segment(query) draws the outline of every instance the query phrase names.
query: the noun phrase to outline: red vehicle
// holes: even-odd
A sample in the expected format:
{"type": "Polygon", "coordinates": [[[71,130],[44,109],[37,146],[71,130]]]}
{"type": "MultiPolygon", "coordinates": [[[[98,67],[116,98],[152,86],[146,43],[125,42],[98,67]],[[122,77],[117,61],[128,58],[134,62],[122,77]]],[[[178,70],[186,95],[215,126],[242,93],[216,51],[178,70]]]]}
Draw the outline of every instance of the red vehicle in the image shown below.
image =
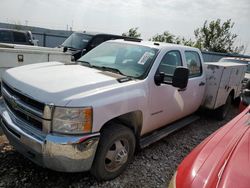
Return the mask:
{"type": "Polygon", "coordinates": [[[182,162],[179,166],[169,185],[169,188],[234,188],[250,188],[250,112],[250,107],[248,106],[245,110],[227,124],[211,135],[195,148],[182,162]]]}

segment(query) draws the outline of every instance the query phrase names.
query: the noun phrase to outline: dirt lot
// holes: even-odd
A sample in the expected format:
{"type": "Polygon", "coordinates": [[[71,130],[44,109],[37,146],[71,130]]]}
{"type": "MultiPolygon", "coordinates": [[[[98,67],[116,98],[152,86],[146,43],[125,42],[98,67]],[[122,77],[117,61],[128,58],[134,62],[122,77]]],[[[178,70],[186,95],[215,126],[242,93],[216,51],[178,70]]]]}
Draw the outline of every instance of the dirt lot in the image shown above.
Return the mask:
{"type": "Polygon", "coordinates": [[[8,142],[4,136],[0,136],[0,187],[92,187],[90,188],[99,187],[166,187],[176,169],[177,166],[188,153],[205,138],[223,125],[231,119],[237,114],[237,109],[232,109],[227,119],[224,121],[219,122],[211,116],[202,116],[200,120],[197,121],[154,144],[140,151],[135,155],[135,159],[129,166],[127,170],[119,177],[114,180],[106,182],[97,182],[88,172],[82,173],[61,173],[42,168],[34,164],[15,151],[8,143],[8,142]]]}

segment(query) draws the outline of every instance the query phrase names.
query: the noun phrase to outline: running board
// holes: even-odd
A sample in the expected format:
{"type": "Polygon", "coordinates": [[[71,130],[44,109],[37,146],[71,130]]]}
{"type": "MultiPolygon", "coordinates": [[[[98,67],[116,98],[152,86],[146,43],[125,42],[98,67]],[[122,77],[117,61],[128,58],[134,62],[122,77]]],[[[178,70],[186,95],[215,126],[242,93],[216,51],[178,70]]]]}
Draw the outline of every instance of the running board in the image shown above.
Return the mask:
{"type": "Polygon", "coordinates": [[[200,117],[196,115],[191,115],[193,116],[189,116],[173,123],[168,125],[165,127],[161,129],[159,129],[155,131],[149,135],[144,137],[140,139],[140,147],[143,148],[144,148],[157,141],[158,141],[163,138],[175,131],[184,127],[199,119],[200,117]]]}

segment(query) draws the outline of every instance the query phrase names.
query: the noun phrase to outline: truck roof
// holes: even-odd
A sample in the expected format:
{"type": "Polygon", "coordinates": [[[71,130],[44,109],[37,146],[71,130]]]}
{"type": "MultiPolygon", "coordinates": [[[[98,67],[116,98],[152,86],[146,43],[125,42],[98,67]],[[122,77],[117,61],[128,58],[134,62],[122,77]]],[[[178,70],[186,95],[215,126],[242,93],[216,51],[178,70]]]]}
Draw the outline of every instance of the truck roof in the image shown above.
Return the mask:
{"type": "Polygon", "coordinates": [[[90,35],[94,35],[92,36],[99,34],[105,34],[103,33],[98,32],[84,31],[76,31],[72,33],[78,33],[90,35]]]}
{"type": "Polygon", "coordinates": [[[4,28],[0,28],[1,31],[12,31],[16,32],[25,33],[30,32],[27,30],[20,30],[14,29],[4,28]]]}
{"type": "Polygon", "coordinates": [[[162,49],[169,48],[178,47],[178,49],[190,50],[197,51],[201,51],[197,48],[192,47],[176,44],[160,42],[146,41],[141,40],[143,41],[128,40],[124,39],[117,39],[112,41],[125,43],[130,44],[135,44],[143,46],[146,46],[151,48],[155,48],[160,50],[162,49]]]}
{"type": "Polygon", "coordinates": [[[119,34],[104,33],[100,32],[86,31],[76,31],[72,33],[75,33],[84,34],[92,36],[101,35],[108,36],[112,36],[122,38],[127,38],[133,40],[133,39],[136,40],[141,40],[143,39],[139,39],[127,36],[117,35],[119,34]]]}

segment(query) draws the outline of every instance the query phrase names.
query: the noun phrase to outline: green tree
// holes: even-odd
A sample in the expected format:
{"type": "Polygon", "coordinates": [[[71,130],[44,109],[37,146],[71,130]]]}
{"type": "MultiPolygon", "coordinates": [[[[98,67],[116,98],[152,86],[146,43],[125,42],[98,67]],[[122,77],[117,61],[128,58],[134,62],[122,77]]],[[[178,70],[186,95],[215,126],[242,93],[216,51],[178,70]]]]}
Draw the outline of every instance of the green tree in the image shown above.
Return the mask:
{"type": "Polygon", "coordinates": [[[167,31],[166,31],[162,34],[157,34],[153,36],[153,37],[148,40],[158,42],[160,42],[173,43],[177,42],[175,40],[175,35],[174,35],[167,31]]]}
{"type": "Polygon", "coordinates": [[[176,45],[177,44],[181,44],[182,45],[194,47],[195,45],[195,41],[194,41],[191,39],[187,39],[183,37],[176,37],[175,40],[176,45]]]}
{"type": "Polygon", "coordinates": [[[193,40],[189,39],[187,40],[186,38],[178,36],[177,38],[174,34],[173,34],[168,31],[166,31],[162,34],[157,34],[148,40],[151,40],[149,41],[162,42],[171,43],[184,45],[187,46],[194,46],[195,44],[195,42],[193,40]]]}
{"type": "Polygon", "coordinates": [[[136,28],[130,28],[128,32],[126,33],[122,33],[122,36],[124,36],[136,38],[140,38],[141,37],[141,33],[138,32],[138,27],[134,27],[136,28]]]}
{"type": "Polygon", "coordinates": [[[208,23],[207,19],[204,23],[203,26],[195,30],[194,33],[196,40],[195,46],[201,49],[201,50],[205,50],[217,52],[228,53],[226,52],[233,53],[239,53],[244,50],[244,46],[234,46],[235,41],[237,37],[237,35],[232,33],[231,29],[234,27],[234,23],[230,19],[223,23],[222,23],[220,19],[216,19],[218,20],[214,20],[209,23],[208,23]]]}

